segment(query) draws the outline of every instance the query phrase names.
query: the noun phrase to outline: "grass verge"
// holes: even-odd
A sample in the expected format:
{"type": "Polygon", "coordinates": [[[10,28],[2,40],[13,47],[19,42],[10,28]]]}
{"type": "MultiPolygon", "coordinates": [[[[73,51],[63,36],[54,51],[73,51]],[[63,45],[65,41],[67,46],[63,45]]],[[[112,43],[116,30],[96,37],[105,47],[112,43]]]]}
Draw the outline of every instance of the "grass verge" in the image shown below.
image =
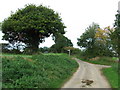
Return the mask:
{"type": "Polygon", "coordinates": [[[3,84],[3,88],[60,88],[63,83],[75,72],[78,67],[78,65],[76,61],[72,60],[66,55],[35,55],[30,58],[18,57],[12,57],[10,58],[6,57],[2,57],[2,65],[3,71],[2,76],[3,74],[3,81],[2,79],[3,84]]]}
{"type": "Polygon", "coordinates": [[[106,68],[102,70],[104,75],[106,76],[112,88],[118,88],[118,64],[113,64],[111,68],[106,68]]]}
{"type": "Polygon", "coordinates": [[[114,59],[111,57],[100,57],[96,58],[88,59],[83,59],[81,58],[79,59],[90,63],[104,65],[113,65],[113,63],[117,63],[117,59],[118,58],[114,59]]]}

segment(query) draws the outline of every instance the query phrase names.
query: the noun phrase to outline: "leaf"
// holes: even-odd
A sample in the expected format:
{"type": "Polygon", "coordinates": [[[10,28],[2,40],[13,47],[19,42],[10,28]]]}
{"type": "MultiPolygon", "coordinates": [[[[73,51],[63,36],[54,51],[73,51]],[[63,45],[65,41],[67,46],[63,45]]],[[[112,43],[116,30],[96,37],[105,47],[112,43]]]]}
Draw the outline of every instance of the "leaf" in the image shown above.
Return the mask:
{"type": "Polygon", "coordinates": [[[45,31],[44,30],[40,30],[39,32],[44,33],[45,31]]]}

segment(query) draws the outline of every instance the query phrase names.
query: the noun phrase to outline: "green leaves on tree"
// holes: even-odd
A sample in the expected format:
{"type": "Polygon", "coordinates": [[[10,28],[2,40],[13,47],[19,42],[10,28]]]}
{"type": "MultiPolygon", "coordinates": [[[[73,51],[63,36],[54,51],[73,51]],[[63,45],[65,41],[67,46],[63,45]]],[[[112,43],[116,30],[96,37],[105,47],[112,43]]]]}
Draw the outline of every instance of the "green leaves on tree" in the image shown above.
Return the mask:
{"type": "Polygon", "coordinates": [[[11,16],[4,20],[4,21],[2,25],[2,31],[4,34],[3,39],[9,41],[10,43],[13,42],[22,42],[26,44],[27,46],[28,47],[37,50],[38,48],[39,43],[42,43],[44,41],[45,37],[49,37],[51,34],[54,35],[57,33],[65,34],[64,27],[65,29],[64,22],[63,24],[62,20],[58,14],[53,10],[47,7],[43,6],[42,5],[38,6],[32,4],[30,5],[26,5],[25,8],[21,9],[19,9],[14,13],[11,14],[11,16]]]}

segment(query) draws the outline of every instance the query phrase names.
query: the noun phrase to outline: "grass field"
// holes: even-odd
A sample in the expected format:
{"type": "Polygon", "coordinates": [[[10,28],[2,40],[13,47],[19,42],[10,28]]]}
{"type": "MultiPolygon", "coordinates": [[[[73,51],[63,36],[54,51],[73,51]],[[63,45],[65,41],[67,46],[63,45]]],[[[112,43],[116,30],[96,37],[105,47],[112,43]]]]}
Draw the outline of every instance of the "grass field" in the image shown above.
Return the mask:
{"type": "Polygon", "coordinates": [[[68,54],[60,53],[45,53],[42,55],[66,55],[68,54]]]}
{"type": "MultiPolygon", "coordinates": [[[[10,57],[8,56],[13,57],[18,57],[16,56],[25,57],[32,57],[32,55],[19,54],[11,54],[7,53],[3,53],[1,54],[0,55],[1,56],[6,57],[10,57]]],[[[40,53],[43,55],[66,55],[68,54],[60,53],[40,53]]]]}
{"type": "Polygon", "coordinates": [[[7,57],[19,57],[17,56],[24,57],[32,57],[32,55],[28,55],[20,54],[11,54],[4,53],[0,54],[0,56],[7,57]]]}
{"type": "Polygon", "coordinates": [[[71,58],[67,56],[69,55],[64,54],[58,55],[59,54],[55,55],[49,54],[50,55],[45,54],[47,55],[35,55],[28,57],[24,57],[24,55],[3,55],[7,57],[2,57],[2,65],[3,71],[2,76],[3,74],[3,80],[2,82],[3,88],[60,88],[65,81],[75,72],[78,67],[78,65],[76,61],[69,59],[71,58]]]}

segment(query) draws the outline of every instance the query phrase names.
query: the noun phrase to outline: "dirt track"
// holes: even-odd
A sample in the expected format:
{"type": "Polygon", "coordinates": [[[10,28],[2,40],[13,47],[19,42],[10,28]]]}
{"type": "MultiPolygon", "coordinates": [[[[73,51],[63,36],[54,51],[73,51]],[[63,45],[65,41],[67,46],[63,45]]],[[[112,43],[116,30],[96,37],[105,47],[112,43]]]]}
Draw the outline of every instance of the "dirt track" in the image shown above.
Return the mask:
{"type": "Polygon", "coordinates": [[[76,72],[68,82],[66,82],[62,88],[111,88],[106,79],[102,74],[100,70],[102,68],[108,67],[109,66],[102,65],[98,65],[92,64],[79,60],[75,58],[75,60],[79,63],[79,67],[77,71],[76,72]]]}

